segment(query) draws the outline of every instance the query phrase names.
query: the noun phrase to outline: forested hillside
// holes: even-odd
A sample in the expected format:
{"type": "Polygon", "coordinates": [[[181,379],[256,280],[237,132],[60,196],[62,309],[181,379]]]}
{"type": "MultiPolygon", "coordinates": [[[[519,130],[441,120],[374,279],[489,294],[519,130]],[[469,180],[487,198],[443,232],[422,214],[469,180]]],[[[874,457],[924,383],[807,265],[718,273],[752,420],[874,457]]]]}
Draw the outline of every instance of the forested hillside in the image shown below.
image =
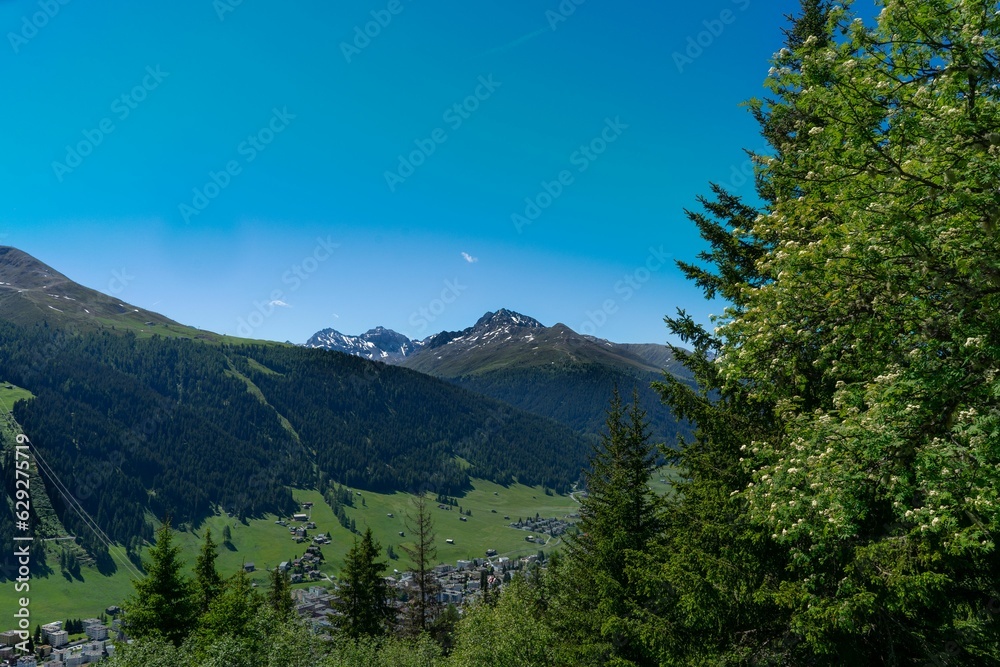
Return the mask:
{"type": "MultiPolygon", "coordinates": [[[[127,545],[149,535],[144,512],[173,515],[175,523],[196,520],[221,508],[241,516],[293,509],[287,485],[312,486],[323,478],[379,491],[428,489],[453,494],[467,486],[470,474],[504,483],[516,480],[567,490],[584,464],[585,444],[570,429],[411,371],[388,367],[341,354],[284,346],[233,346],[105,332],[79,335],[42,324],[28,329],[0,323],[0,363],[5,379],[32,391],[36,398],[15,405],[14,413],[38,451],[111,538],[127,545]]],[[[69,532],[91,539],[54,488],[48,491],[69,532]]],[[[86,545],[94,552],[101,549],[93,540],[86,545]]]]}
{"type": "Polygon", "coordinates": [[[677,421],[670,411],[663,408],[658,394],[650,388],[651,383],[660,380],[660,374],[647,371],[622,369],[601,364],[582,363],[551,369],[544,367],[510,368],[452,378],[453,383],[479,393],[499,399],[536,414],[549,416],[583,434],[595,439],[603,426],[609,388],[617,386],[626,394],[635,389],[639,392],[641,406],[650,414],[650,428],[656,440],[672,447],[677,444],[677,437],[691,434],[691,424],[677,421]]]}
{"type": "Polygon", "coordinates": [[[538,415],[555,419],[595,442],[604,423],[608,393],[616,385],[624,392],[638,389],[641,404],[649,411],[651,432],[656,440],[673,448],[679,436],[690,435],[691,424],[676,419],[669,409],[663,409],[658,395],[650,386],[665,370],[690,383],[690,373],[675,360],[673,351],[665,345],[619,344],[578,333],[560,323],[547,327],[532,318],[503,309],[494,313],[488,313],[473,326],[459,332],[444,332],[428,338],[400,364],[448,380],[460,386],[503,401],[538,415]]]}

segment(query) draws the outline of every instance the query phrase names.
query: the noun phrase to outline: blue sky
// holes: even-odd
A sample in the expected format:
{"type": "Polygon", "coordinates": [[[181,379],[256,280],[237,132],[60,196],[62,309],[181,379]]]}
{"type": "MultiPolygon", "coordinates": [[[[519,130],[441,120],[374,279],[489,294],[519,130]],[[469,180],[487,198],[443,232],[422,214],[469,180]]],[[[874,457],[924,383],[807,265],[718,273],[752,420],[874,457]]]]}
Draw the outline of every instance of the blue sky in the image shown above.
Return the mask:
{"type": "Polygon", "coordinates": [[[705,303],[672,265],[675,258],[691,259],[701,246],[683,212],[712,179],[752,196],[743,147],[760,148],[756,126],[739,102],[762,93],[769,57],[781,44],[782,17],[798,7],[792,0],[707,0],[696,4],[553,0],[535,2],[390,0],[268,2],[264,0],[187,0],[176,3],[62,0],[0,1],[0,81],[6,94],[4,131],[0,137],[0,243],[19,247],[85,285],[204,329],[300,343],[322,327],[355,334],[381,324],[415,337],[468,326],[486,311],[503,307],[620,342],[665,342],[663,316],[680,305],[703,317],[722,306],[705,303]]]}

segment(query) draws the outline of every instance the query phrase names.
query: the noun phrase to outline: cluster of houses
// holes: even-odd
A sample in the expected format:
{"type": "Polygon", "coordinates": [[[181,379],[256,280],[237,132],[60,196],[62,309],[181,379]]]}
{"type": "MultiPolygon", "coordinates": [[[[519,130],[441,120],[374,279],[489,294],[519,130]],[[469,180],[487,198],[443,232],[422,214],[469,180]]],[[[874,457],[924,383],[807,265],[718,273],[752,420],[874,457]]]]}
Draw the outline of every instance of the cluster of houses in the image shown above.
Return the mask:
{"type": "MultiPolygon", "coordinates": [[[[457,561],[455,565],[442,564],[434,568],[435,577],[440,587],[437,600],[444,604],[462,605],[482,595],[484,585],[491,590],[498,590],[508,583],[513,572],[535,563],[538,559],[537,554],[514,560],[497,554],[495,550],[489,550],[487,558],[457,561]]],[[[307,589],[296,589],[292,591],[298,613],[310,622],[315,631],[320,632],[330,629],[331,624],[329,617],[338,598],[335,589],[318,586],[313,586],[307,589]]],[[[411,596],[414,592],[415,580],[412,572],[395,572],[385,579],[400,598],[404,592],[411,596]]]]}
{"type": "Polygon", "coordinates": [[[109,627],[96,618],[82,620],[83,629],[88,639],[71,642],[61,620],[40,626],[42,643],[35,647],[34,655],[19,655],[16,646],[24,641],[19,631],[11,630],[0,633],[0,664],[16,667],[34,667],[41,665],[48,667],[75,667],[98,662],[114,653],[114,646],[110,640],[110,636],[118,633],[120,623],[116,618],[109,627]]]}
{"type": "Polygon", "coordinates": [[[308,537],[308,530],[317,528],[316,524],[308,519],[307,514],[294,514],[293,521],[303,522],[302,526],[289,525],[285,520],[279,520],[274,523],[287,527],[289,532],[296,543],[301,543],[306,541],[308,537]]]}
{"type": "MultiPolygon", "coordinates": [[[[287,521],[278,518],[274,523],[286,527],[296,543],[302,543],[308,541],[308,531],[317,529],[317,524],[311,520],[310,515],[303,512],[293,514],[291,522],[303,524],[301,525],[293,525],[287,521]]],[[[328,544],[332,542],[328,534],[319,534],[312,538],[313,544],[317,545],[328,544]]],[[[311,509],[314,503],[306,502],[302,504],[302,509],[311,509]]]]}
{"type": "Polygon", "coordinates": [[[318,544],[307,548],[305,553],[301,558],[297,558],[291,561],[284,561],[279,564],[279,570],[282,572],[289,572],[291,583],[300,583],[307,580],[313,581],[321,579],[325,577],[319,569],[320,565],[325,561],[318,544]]]}
{"type": "MultiPolygon", "coordinates": [[[[537,516],[535,518],[521,519],[509,525],[513,528],[541,534],[547,534],[553,537],[558,537],[566,533],[569,528],[572,524],[565,519],[551,518],[541,518],[537,516]]],[[[537,540],[526,538],[526,541],[533,542],[537,540]]]]}

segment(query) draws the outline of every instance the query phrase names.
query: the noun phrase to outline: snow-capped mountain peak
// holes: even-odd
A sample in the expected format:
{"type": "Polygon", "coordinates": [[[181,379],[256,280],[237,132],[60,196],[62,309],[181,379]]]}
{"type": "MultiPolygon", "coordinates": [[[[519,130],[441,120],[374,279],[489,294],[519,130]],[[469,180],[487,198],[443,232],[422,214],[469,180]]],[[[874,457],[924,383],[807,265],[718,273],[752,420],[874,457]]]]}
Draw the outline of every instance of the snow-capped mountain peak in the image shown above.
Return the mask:
{"type": "Polygon", "coordinates": [[[404,335],[381,326],[379,326],[357,336],[347,335],[333,329],[325,329],[315,334],[306,342],[305,346],[343,352],[368,359],[392,363],[400,361],[413,352],[415,344],[404,335]]]}

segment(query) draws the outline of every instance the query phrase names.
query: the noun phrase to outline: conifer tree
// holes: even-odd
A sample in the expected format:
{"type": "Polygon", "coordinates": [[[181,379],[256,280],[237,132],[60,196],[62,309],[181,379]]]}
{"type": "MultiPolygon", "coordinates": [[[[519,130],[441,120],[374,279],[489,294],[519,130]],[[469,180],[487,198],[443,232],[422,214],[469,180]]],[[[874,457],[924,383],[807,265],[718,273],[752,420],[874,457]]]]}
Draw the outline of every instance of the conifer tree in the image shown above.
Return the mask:
{"type": "Polygon", "coordinates": [[[635,619],[644,603],[640,583],[631,577],[627,565],[629,559],[644,558],[662,527],[662,501],[650,490],[649,481],[657,461],[657,447],[650,442],[645,416],[635,391],[630,408],[623,407],[619,393],[615,386],[607,414],[606,431],[591,458],[591,467],[584,475],[588,494],[581,501],[580,534],[567,540],[568,561],[559,571],[560,598],[554,615],[556,624],[569,634],[568,643],[573,662],[580,664],[601,664],[609,660],[618,665],[655,665],[638,636],[635,619]]]}
{"type": "Polygon", "coordinates": [[[343,632],[352,638],[383,635],[391,628],[394,614],[391,604],[391,591],[384,578],[388,565],[379,559],[381,547],[374,539],[369,527],[359,540],[355,538],[354,544],[345,557],[338,590],[339,600],[335,608],[339,615],[333,617],[334,621],[343,632]]]}
{"type": "Polygon", "coordinates": [[[126,635],[133,638],[161,636],[178,646],[191,631],[197,617],[197,603],[192,584],[182,572],[179,547],[173,543],[173,532],[167,519],[157,532],[156,544],[148,551],[149,560],[143,564],[147,575],[133,584],[135,591],[123,604],[123,617],[126,635]]]}
{"type": "Polygon", "coordinates": [[[424,494],[418,494],[414,502],[413,511],[407,513],[405,520],[406,531],[414,540],[414,544],[401,546],[412,562],[413,583],[404,615],[404,631],[413,636],[430,630],[433,622],[440,613],[441,605],[437,597],[440,587],[432,571],[437,557],[437,550],[434,544],[435,536],[431,515],[424,494]]]}
{"type": "Polygon", "coordinates": [[[241,569],[226,581],[222,591],[211,603],[208,611],[199,620],[199,636],[204,640],[215,640],[221,637],[229,637],[243,639],[251,638],[254,626],[253,622],[265,601],[253,586],[245,570],[241,569]]]}
{"type": "Polygon", "coordinates": [[[199,607],[199,613],[205,613],[213,599],[220,593],[223,587],[223,581],[215,566],[215,562],[217,558],[217,546],[212,539],[211,530],[206,528],[204,541],[195,565],[195,584],[199,607]]]}
{"type": "Polygon", "coordinates": [[[690,273],[712,298],[717,290],[731,305],[710,334],[682,314],[670,324],[696,347],[686,360],[699,376],[700,391],[693,395],[665,382],[674,412],[697,420],[699,435],[681,454],[683,480],[672,508],[663,559],[649,580],[662,587],[660,650],[674,662],[821,664],[988,664],[998,659],[997,629],[985,612],[998,589],[993,535],[1000,524],[997,499],[996,306],[1000,286],[996,224],[998,71],[996,59],[1000,20],[992,4],[887,1],[874,23],[868,26],[849,6],[803,1],[803,13],[775,58],[767,83],[776,99],[750,102],[772,151],[757,157],[762,211],[743,210],[722,191],[710,212],[730,224],[707,224],[716,272],[690,273]]]}
{"type": "Polygon", "coordinates": [[[295,606],[294,601],[291,595],[291,585],[290,578],[287,572],[283,572],[277,567],[270,571],[270,587],[268,591],[267,598],[268,604],[275,612],[279,619],[286,620],[291,619],[295,606]]]}

